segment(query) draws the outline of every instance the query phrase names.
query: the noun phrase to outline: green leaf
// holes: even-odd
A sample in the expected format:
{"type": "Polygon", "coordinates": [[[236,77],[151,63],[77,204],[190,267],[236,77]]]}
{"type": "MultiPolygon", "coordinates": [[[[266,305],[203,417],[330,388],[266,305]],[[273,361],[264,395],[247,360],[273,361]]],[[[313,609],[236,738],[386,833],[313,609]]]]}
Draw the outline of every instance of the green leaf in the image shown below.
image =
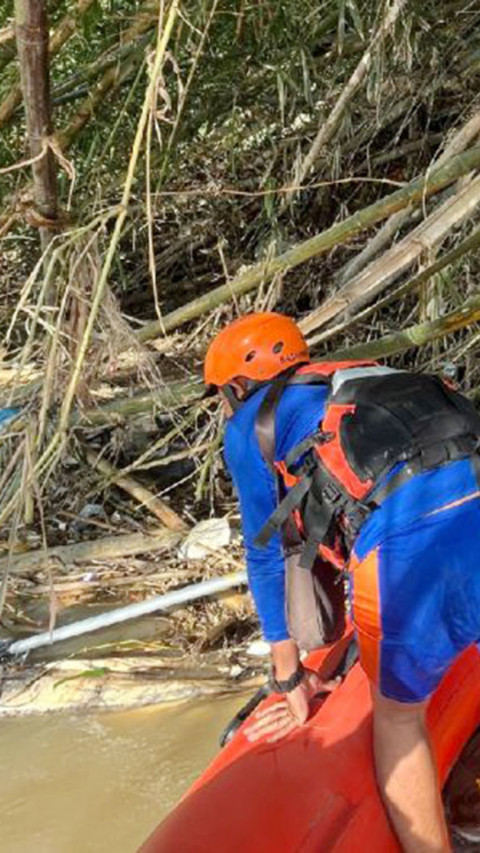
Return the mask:
{"type": "Polygon", "coordinates": [[[74,680],[85,678],[100,678],[110,673],[112,671],[107,667],[99,667],[82,671],[76,674],[71,676],[67,676],[54,683],[54,689],[55,689],[65,683],[74,680]]]}
{"type": "Polygon", "coordinates": [[[84,37],[89,41],[97,34],[98,35],[99,24],[104,23],[104,14],[99,0],[95,0],[82,16],[81,19],[82,28],[84,37]]]}
{"type": "Polygon", "coordinates": [[[359,9],[356,0],[347,0],[347,6],[351,16],[353,22],[354,28],[362,39],[364,39],[364,33],[363,24],[359,9]]]}

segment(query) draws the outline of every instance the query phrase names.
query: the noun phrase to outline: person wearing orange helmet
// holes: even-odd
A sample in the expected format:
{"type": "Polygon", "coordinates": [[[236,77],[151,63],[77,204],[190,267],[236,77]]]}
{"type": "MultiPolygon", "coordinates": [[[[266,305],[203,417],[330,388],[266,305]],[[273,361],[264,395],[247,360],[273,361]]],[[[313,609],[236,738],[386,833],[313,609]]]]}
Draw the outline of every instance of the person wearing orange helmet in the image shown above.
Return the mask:
{"type": "Polygon", "coordinates": [[[282,701],[258,713],[246,732],[250,739],[277,740],[305,721],[319,680],[300,665],[300,648],[338,636],[343,599],[342,568],[349,572],[351,611],[359,645],[360,661],[370,681],[373,701],[375,762],[380,791],[403,849],[419,853],[450,850],[435,769],[424,721],[427,700],[454,659],[468,644],[480,641],[480,573],[478,569],[478,530],[480,521],[479,456],[480,417],[466,400],[435,377],[411,374],[369,362],[311,363],[306,341],[294,320],[274,312],[245,315],[222,330],[208,348],[204,372],[206,385],[220,393],[227,417],[224,441],[225,458],[239,497],[249,580],[264,635],[271,647],[273,669],[272,688],[283,695],[282,701]],[[308,597],[316,600],[313,616],[308,597]]]}
{"type": "Polygon", "coordinates": [[[246,395],[239,392],[238,379],[243,380],[244,391],[253,388],[259,383],[271,380],[288,367],[310,362],[308,346],[298,326],[290,318],[270,312],[245,315],[228,325],[212,342],[207,352],[204,367],[204,376],[206,385],[219,387],[231,406],[237,408],[246,395]]]}

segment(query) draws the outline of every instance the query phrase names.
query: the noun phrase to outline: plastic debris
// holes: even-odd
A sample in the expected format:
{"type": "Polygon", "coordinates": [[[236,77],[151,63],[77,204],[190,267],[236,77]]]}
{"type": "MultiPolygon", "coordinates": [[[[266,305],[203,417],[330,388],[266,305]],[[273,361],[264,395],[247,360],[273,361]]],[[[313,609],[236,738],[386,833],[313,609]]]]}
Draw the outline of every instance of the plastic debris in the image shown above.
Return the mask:
{"type": "Polygon", "coordinates": [[[229,523],[226,518],[212,518],[200,522],[191,530],[183,541],[179,548],[179,554],[183,559],[190,560],[204,559],[212,552],[228,545],[231,540],[231,531],[229,523]]]}
{"type": "Polygon", "coordinates": [[[18,408],[4,408],[0,410],[0,432],[2,432],[7,426],[10,421],[17,417],[21,410],[18,408]]]}
{"type": "Polygon", "coordinates": [[[270,653],[270,645],[266,641],[258,639],[253,641],[248,645],[246,649],[246,653],[251,656],[258,657],[268,656],[270,653]]]}

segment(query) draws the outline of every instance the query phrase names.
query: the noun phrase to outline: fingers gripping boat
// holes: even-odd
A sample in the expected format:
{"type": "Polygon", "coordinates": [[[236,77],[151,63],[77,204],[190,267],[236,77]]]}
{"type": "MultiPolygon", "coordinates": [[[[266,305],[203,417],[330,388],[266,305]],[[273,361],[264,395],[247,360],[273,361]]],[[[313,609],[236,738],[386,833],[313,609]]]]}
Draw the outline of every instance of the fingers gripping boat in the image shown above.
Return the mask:
{"type": "MultiPolygon", "coordinates": [[[[297,853],[365,853],[386,853],[401,851],[389,824],[376,787],[372,756],[371,705],[367,678],[357,663],[334,693],[319,699],[308,722],[280,743],[248,743],[241,727],[233,739],[220,753],[179,804],[142,847],[140,853],[297,853]]],[[[480,724],[480,653],[473,645],[464,652],[447,674],[431,700],[428,711],[428,725],[435,750],[442,786],[464,746],[480,724]]],[[[310,653],[306,663],[326,679],[333,673],[353,637],[350,631],[334,647],[310,653]]],[[[263,703],[277,702],[276,697],[268,697],[263,703]]]]}

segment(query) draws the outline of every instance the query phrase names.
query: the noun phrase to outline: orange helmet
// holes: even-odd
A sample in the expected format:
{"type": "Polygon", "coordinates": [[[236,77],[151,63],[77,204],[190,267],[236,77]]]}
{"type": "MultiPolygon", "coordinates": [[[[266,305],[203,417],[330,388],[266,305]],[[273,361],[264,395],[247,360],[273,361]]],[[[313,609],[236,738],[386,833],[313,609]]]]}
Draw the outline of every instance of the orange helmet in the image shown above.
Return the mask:
{"type": "Polygon", "coordinates": [[[299,328],[291,318],[272,312],[248,314],[230,324],[218,334],[208,348],[204,369],[205,383],[209,385],[224,386],[237,377],[244,377],[256,381],[264,381],[273,378],[292,365],[310,362],[307,344],[299,328]]]}

